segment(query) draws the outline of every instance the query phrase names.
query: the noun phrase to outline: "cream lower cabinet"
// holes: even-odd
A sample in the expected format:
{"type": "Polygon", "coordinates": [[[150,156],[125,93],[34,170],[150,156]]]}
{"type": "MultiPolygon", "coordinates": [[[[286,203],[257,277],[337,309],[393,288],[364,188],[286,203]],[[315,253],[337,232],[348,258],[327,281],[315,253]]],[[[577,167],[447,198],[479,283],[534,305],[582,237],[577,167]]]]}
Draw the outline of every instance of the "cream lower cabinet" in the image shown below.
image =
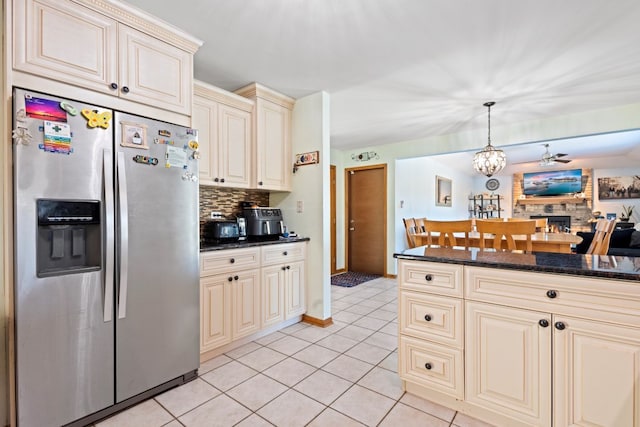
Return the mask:
{"type": "Polygon", "coordinates": [[[201,43],[177,30],[168,31],[166,27],[158,24],[152,16],[146,16],[123,5],[107,3],[89,8],[68,0],[14,0],[13,43],[13,66],[15,70],[104,93],[186,115],[191,115],[193,70],[193,55],[201,43]],[[133,29],[145,27],[146,33],[133,29]]]}
{"type": "Polygon", "coordinates": [[[260,311],[260,283],[259,270],[245,270],[235,273],[233,277],[232,288],[232,339],[240,338],[251,334],[260,330],[261,326],[260,311]]]}
{"type": "Polygon", "coordinates": [[[640,427],[640,294],[637,283],[605,279],[476,267],[405,260],[399,261],[399,371],[405,390],[499,426],[566,426],[640,427]],[[449,304],[457,300],[450,295],[459,287],[464,288],[464,297],[458,301],[464,304],[464,327],[461,333],[456,331],[454,319],[457,308],[449,304]],[[458,346],[457,339],[462,333],[465,344],[458,346]]]}
{"type": "Polygon", "coordinates": [[[262,247],[262,280],[263,324],[268,325],[277,323],[304,314],[306,310],[306,272],[305,268],[306,244],[302,243],[293,243],[291,244],[271,245],[262,247]]]}
{"type": "Polygon", "coordinates": [[[231,276],[225,275],[220,275],[202,278],[200,281],[201,292],[200,297],[201,317],[201,339],[200,346],[201,352],[209,351],[226,344],[230,343],[232,339],[231,332],[231,316],[232,306],[231,304],[232,282],[227,279],[231,276]]]}

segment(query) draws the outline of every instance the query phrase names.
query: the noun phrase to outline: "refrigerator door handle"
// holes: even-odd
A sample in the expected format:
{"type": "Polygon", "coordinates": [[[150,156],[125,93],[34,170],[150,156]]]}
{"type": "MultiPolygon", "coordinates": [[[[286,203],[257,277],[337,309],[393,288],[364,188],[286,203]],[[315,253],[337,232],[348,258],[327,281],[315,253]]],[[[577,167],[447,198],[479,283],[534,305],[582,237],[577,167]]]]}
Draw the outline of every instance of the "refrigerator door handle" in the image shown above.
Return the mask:
{"type": "Polygon", "coordinates": [[[106,251],[104,275],[104,309],[103,318],[104,322],[108,322],[112,321],[113,309],[114,283],[114,247],[115,243],[114,212],[113,168],[112,161],[112,154],[110,150],[105,149],[103,152],[103,167],[105,214],[105,223],[106,251]]]}
{"type": "Polygon", "coordinates": [[[123,152],[117,152],[117,172],[118,186],[119,208],[120,251],[119,282],[118,318],[122,319],[126,317],[127,290],[128,262],[128,213],[127,190],[125,170],[125,158],[123,152]]]}

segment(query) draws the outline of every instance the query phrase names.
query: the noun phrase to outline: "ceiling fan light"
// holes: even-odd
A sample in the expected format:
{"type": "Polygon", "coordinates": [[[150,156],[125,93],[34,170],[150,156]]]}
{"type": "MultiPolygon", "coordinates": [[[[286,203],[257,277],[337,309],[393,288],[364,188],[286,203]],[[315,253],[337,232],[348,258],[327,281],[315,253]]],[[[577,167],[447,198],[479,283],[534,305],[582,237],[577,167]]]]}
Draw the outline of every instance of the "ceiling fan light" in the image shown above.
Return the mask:
{"type": "Polygon", "coordinates": [[[491,145],[490,132],[490,110],[491,106],[495,105],[495,102],[487,102],[483,105],[488,108],[488,145],[482,150],[474,154],[473,165],[475,171],[489,177],[502,170],[506,165],[506,156],[503,150],[497,149],[491,145]]]}

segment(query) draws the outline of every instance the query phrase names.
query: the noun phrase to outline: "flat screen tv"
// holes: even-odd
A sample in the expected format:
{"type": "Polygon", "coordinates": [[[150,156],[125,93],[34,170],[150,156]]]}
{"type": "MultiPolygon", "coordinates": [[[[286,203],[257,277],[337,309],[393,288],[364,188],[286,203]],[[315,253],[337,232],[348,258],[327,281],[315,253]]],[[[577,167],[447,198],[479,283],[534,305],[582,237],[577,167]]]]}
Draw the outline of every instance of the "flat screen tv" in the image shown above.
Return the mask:
{"type": "Polygon", "coordinates": [[[581,169],[572,169],[574,170],[550,171],[532,172],[523,174],[523,194],[531,196],[555,196],[576,193],[582,191],[582,176],[581,169]]]}

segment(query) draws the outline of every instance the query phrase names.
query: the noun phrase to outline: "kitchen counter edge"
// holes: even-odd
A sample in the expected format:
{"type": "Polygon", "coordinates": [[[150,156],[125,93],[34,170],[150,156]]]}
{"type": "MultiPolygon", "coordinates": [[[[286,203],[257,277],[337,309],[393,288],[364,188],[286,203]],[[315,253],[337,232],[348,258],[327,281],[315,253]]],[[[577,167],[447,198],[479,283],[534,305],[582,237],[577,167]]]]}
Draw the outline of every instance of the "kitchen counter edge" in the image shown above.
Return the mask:
{"type": "Polygon", "coordinates": [[[293,238],[282,238],[278,240],[263,241],[239,242],[230,243],[215,245],[209,245],[201,246],[200,252],[206,252],[224,250],[233,249],[237,249],[260,246],[289,243],[293,243],[306,241],[310,241],[310,237],[297,237],[293,238]]]}
{"type": "Polygon", "coordinates": [[[476,250],[419,247],[405,250],[401,253],[394,253],[394,258],[401,259],[444,263],[493,268],[535,272],[554,273],[622,280],[640,281],[640,257],[608,256],[537,252],[528,254],[522,253],[498,252],[487,252],[481,253],[476,250]]]}

